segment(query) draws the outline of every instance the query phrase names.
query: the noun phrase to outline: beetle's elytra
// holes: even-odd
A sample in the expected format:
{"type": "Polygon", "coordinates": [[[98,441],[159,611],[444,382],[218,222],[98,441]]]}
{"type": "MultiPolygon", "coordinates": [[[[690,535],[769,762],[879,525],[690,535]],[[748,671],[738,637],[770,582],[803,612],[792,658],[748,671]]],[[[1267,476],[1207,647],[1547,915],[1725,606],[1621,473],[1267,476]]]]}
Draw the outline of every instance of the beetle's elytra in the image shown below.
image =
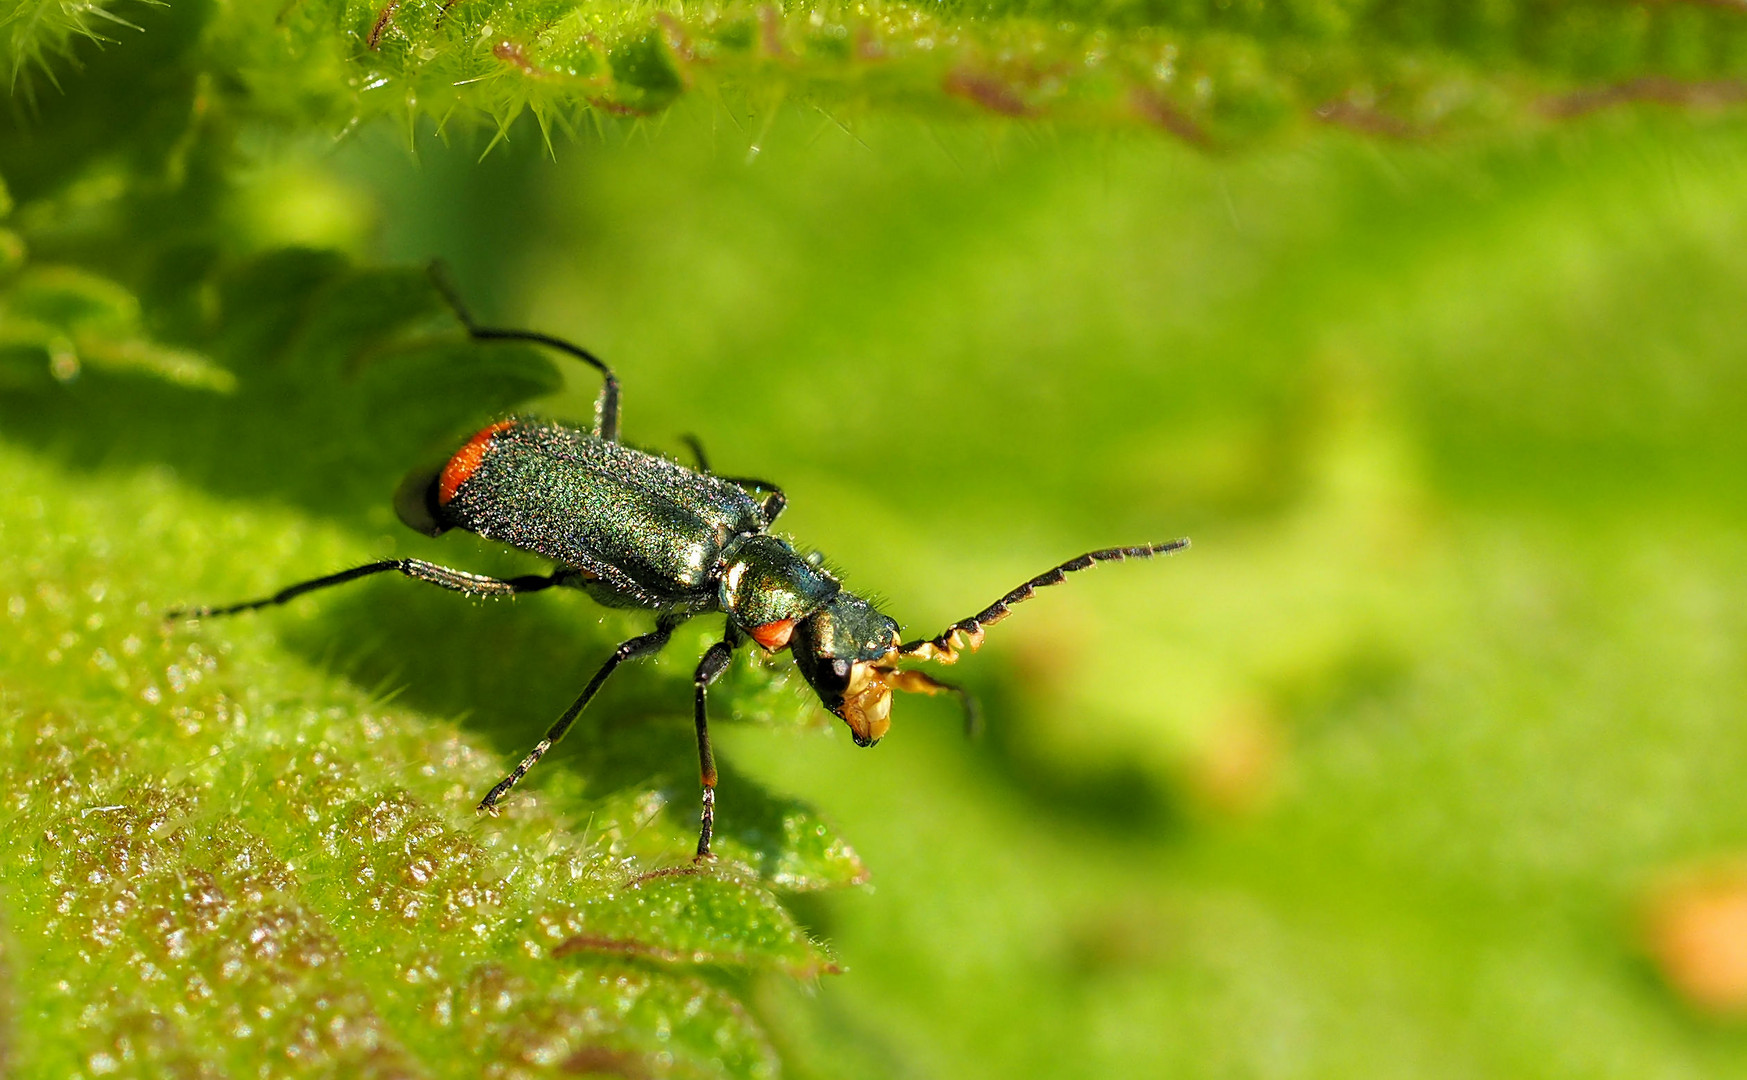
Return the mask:
{"type": "Polygon", "coordinates": [[[969,710],[974,706],[962,690],[900,663],[907,661],[955,662],[962,651],[979,648],[986,627],[1006,617],[1011,606],[1097,562],[1149,557],[1187,548],[1188,539],[1087,552],[1031,579],[976,614],[953,624],[934,637],[903,642],[896,623],[769,529],[787,503],[781,490],[765,480],[713,475],[695,442],[696,469],[618,442],[619,384],[610,367],[585,349],[539,333],[478,327],[439,276],[437,283],[474,340],[517,341],[553,347],[599,370],[604,380],[592,429],[523,417],[502,419],[479,430],[440,466],[410,473],[395,496],[396,511],[409,527],[432,536],[457,528],[546,557],[556,565],[552,573],[497,580],[414,559],[383,560],[289,586],[270,597],[232,605],[171,612],[172,618],[225,615],[284,603],[302,594],[389,571],[473,596],[509,596],[560,586],[579,588],[604,605],[656,611],[656,628],[619,645],[575,700],[519,764],[484,796],[477,808],[494,814],[501,799],[564,734],[619,663],[660,650],[677,626],[693,616],[719,611],[727,617],[724,638],[706,651],[693,675],[702,800],[697,858],[710,858],[716,778],[707,725],[706,690],[748,639],[771,653],[785,649],[826,708],[846,722],[858,746],[873,746],[887,732],[892,691],[957,694],[969,710]]]}

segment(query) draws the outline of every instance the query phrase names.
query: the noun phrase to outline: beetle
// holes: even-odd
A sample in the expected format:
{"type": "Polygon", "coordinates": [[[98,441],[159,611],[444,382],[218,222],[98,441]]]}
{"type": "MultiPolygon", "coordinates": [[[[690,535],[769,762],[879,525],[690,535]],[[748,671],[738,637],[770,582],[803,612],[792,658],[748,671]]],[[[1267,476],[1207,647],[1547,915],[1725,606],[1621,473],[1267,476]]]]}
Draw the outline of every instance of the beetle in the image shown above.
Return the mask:
{"type": "Polygon", "coordinates": [[[172,610],[168,618],[211,618],[279,605],[310,592],[389,572],[476,597],[507,597],[558,587],[579,588],[604,606],[654,610],[655,629],[621,643],[534,747],[478,804],[478,811],[496,814],[501,800],[567,731],[619,664],[661,650],[680,623],[713,611],[726,615],[724,637],[707,649],[694,672],[694,714],[703,798],[696,860],[710,859],[717,778],[707,724],[706,690],[748,641],[773,654],[785,649],[824,707],[846,723],[857,746],[872,747],[888,732],[892,691],[958,695],[972,724],[976,704],[961,688],[899,663],[908,660],[951,664],[981,646],[986,628],[1006,617],[1012,606],[1096,563],[1162,555],[1189,547],[1188,538],[1086,552],[1026,581],[987,607],[930,638],[902,641],[897,622],[842,585],[817,556],[802,556],[790,541],[770,531],[788,501],[780,487],[762,479],[715,475],[694,439],[695,468],[623,444],[619,437],[620,383],[609,365],[585,348],[539,332],[480,327],[435,267],[432,279],[472,339],[481,342],[518,342],[551,348],[597,369],[603,381],[590,429],[518,415],[483,426],[438,466],[411,471],[394,496],[397,515],[409,528],[434,537],[456,528],[545,557],[556,564],[552,572],[499,579],[409,558],[382,560],[290,585],[267,597],[224,606],[172,610]]]}

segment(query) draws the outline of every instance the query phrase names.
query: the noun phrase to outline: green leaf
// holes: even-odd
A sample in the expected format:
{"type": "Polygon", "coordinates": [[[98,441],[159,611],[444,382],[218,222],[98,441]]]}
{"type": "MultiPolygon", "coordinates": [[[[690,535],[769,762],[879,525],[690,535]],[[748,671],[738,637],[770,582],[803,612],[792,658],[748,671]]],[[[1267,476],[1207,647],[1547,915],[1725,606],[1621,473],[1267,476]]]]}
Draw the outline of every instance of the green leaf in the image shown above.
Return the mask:
{"type": "Polygon", "coordinates": [[[75,379],[87,364],[118,371],[139,370],[185,388],[228,394],[236,389],[235,376],[196,352],[161,346],[150,339],[141,324],[137,298],[116,283],[67,266],[33,267],[13,281],[0,299],[0,352],[15,370],[35,366],[63,381],[75,379]]]}
{"type": "MultiPolygon", "coordinates": [[[[455,597],[415,597],[384,624],[382,600],[420,587],[400,580],[253,618],[169,626],[161,613],[177,602],[260,592],[299,576],[369,560],[376,503],[424,439],[553,383],[547,363],[519,350],[486,351],[433,324],[441,304],[421,273],[362,272],[327,254],[286,251],[241,265],[222,279],[206,351],[234,375],[236,392],[217,396],[147,369],[90,367],[65,389],[18,390],[0,402],[8,433],[61,444],[59,464],[3,451],[12,513],[0,522],[0,579],[10,582],[0,654],[7,708],[0,785],[9,793],[1,852],[10,967],[65,973],[18,990],[14,1006],[44,1021],[24,1060],[37,1072],[153,1067],[240,1069],[265,1059],[291,1074],[413,1071],[463,1077],[509,1061],[581,1062],[675,1076],[773,1073],[773,1050],[743,1002],[747,980],[763,972],[810,978],[836,968],[770,892],[861,882],[866,870],[807,806],[768,796],[730,768],[722,780],[720,862],[692,869],[698,787],[689,742],[689,681],[664,667],[642,673],[651,705],[597,705],[571,740],[596,744],[579,771],[574,754],[554,754],[494,819],[479,819],[472,805],[578,687],[578,658],[603,657],[629,617],[604,628],[577,621],[587,602],[541,614],[525,603],[476,612],[455,597]],[[297,507],[230,518],[190,483],[297,507]],[[355,687],[415,685],[426,663],[438,676],[392,706],[355,687]],[[121,446],[135,473],[102,480],[82,469],[121,446]],[[520,700],[515,730],[497,728],[500,699],[520,700]],[[495,735],[453,720],[474,702],[495,735]],[[322,673],[343,656],[350,679],[322,673]],[[416,657],[398,677],[383,667],[416,657]]],[[[111,285],[64,291],[67,322],[131,310],[126,293],[111,285]]],[[[792,724],[809,707],[790,693],[784,714],[792,724]]],[[[746,668],[732,683],[769,683],[769,673],[746,668]]]]}
{"type": "Polygon", "coordinates": [[[0,124],[0,829],[0,1052],[19,1075],[944,1075],[1734,1075],[1744,1048],[1729,1020],[1699,1020],[1646,964],[1631,914],[1643,883],[1691,860],[1743,851],[1741,703],[1743,166],[1738,111],[1743,76],[1740,5],[991,3],[849,6],[302,3],[125,8],[147,32],[45,48],[0,124]],[[387,505],[399,476],[505,409],[585,413],[594,376],[464,340],[412,262],[447,251],[481,312],[587,340],[627,374],[630,432],[667,447],[698,430],[720,462],[781,479],[795,497],[784,523],[893,596],[892,613],[929,633],[1077,549],[1190,531],[1196,553],[1166,566],[1107,568],[1032,602],[956,673],[984,698],[989,735],[967,745],[948,702],[907,699],[878,752],[853,751],[779,661],[740,659],[718,686],[721,862],[696,873],[691,668],[715,627],[689,624],[664,657],[622,673],[494,820],[471,808],[641,619],[562,594],[486,606],[383,579],[231,621],[164,627],[168,605],[247,598],[303,577],[398,553],[509,573],[531,563],[465,537],[413,538],[387,505]]]}
{"type": "Polygon", "coordinates": [[[940,6],[905,2],[691,5],[665,9],[564,0],[454,4],[305,0],[284,13],[248,4],[223,8],[212,29],[222,54],[259,102],[324,100],[337,122],[387,113],[440,124],[481,117],[502,131],[525,109],[548,128],[576,125],[586,109],[647,115],[692,91],[724,96],[733,112],[765,113],[768,102],[788,95],[836,112],[895,108],[940,117],[972,110],[1103,125],[1154,126],[1197,143],[1224,144],[1318,121],[1389,137],[1504,124],[1518,128],[1633,100],[1702,106],[1747,100],[1747,15],[1735,4],[1518,3],[1477,7],[1426,2],[1213,3],[1202,0],[994,0],[940,6]]]}

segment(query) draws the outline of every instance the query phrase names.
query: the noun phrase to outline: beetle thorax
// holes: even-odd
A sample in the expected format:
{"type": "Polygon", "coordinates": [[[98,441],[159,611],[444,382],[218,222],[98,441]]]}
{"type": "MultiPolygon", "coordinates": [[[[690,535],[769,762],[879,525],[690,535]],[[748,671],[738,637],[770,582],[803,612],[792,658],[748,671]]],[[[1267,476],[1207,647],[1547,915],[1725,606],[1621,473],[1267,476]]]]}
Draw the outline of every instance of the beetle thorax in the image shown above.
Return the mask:
{"type": "Polygon", "coordinates": [[[788,633],[795,623],[816,611],[840,591],[840,583],[802,558],[786,540],[762,532],[731,542],[725,553],[719,588],[720,607],[737,624],[767,648],[778,648],[787,643],[788,633]]]}

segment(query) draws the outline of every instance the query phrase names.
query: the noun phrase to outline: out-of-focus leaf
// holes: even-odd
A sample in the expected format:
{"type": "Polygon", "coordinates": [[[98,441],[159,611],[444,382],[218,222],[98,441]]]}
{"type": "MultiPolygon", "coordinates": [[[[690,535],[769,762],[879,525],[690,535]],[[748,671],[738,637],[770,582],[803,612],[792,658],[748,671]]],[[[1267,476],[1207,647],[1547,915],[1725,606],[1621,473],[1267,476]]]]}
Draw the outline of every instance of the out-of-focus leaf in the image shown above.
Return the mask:
{"type": "Polygon", "coordinates": [[[167,347],[154,342],[141,324],[137,299],[120,285],[70,267],[33,267],[0,293],[0,353],[15,372],[28,378],[28,369],[34,367],[62,381],[74,380],[87,365],[115,371],[136,370],[185,388],[230,393],[236,386],[234,375],[195,351],[167,347]]]}
{"type": "Polygon", "coordinates": [[[0,74],[6,78],[10,93],[34,96],[36,78],[45,79],[60,89],[56,65],[72,61],[75,46],[80,40],[100,43],[112,41],[116,35],[141,29],[126,16],[137,5],[107,0],[88,0],[74,4],[63,0],[8,0],[0,5],[0,74]]]}

